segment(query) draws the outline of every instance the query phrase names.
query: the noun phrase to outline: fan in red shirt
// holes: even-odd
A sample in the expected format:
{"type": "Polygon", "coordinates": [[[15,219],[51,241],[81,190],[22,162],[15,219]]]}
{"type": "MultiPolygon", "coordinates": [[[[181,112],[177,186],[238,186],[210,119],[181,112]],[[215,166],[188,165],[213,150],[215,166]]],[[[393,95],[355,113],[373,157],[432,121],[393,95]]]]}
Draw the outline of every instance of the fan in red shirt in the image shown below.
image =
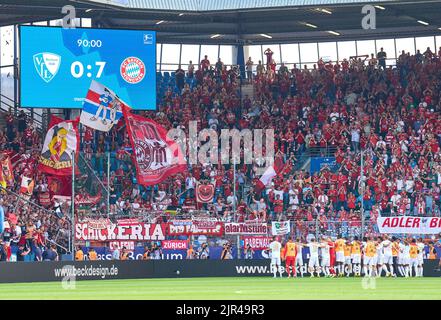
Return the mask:
{"type": "Polygon", "coordinates": [[[202,59],[200,66],[201,64],[201,70],[203,71],[207,71],[209,69],[210,65],[210,60],[209,62],[208,57],[209,56],[205,55],[203,61],[202,59]]]}
{"type": "Polygon", "coordinates": [[[282,213],[283,211],[283,199],[281,199],[280,195],[276,195],[274,202],[274,211],[278,218],[282,213]]]}

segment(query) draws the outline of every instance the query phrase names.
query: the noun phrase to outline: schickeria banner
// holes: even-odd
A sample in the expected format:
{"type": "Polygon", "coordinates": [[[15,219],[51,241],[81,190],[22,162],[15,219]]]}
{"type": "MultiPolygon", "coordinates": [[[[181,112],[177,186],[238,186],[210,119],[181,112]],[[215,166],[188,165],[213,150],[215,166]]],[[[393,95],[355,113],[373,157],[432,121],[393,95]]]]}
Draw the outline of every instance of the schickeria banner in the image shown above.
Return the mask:
{"type": "Polygon", "coordinates": [[[441,234],[441,218],[435,217],[422,217],[402,216],[400,217],[377,217],[377,223],[380,233],[405,234],[441,234]]]}

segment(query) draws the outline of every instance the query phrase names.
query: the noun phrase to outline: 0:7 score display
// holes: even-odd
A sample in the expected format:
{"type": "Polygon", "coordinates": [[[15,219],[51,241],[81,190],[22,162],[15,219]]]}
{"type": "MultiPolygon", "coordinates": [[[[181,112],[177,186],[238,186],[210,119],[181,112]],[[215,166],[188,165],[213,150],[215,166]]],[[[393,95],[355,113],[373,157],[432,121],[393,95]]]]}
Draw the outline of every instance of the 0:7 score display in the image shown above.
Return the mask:
{"type": "Polygon", "coordinates": [[[102,61],[96,61],[94,66],[93,66],[89,64],[85,66],[84,66],[82,62],[78,61],[74,61],[71,65],[70,71],[72,76],[77,79],[82,78],[85,74],[88,78],[92,78],[93,76],[92,69],[97,69],[96,76],[95,74],[94,78],[98,79],[101,78],[103,72],[106,64],[106,62],[102,61]],[[86,70],[89,72],[85,73],[85,71],[86,70]]]}

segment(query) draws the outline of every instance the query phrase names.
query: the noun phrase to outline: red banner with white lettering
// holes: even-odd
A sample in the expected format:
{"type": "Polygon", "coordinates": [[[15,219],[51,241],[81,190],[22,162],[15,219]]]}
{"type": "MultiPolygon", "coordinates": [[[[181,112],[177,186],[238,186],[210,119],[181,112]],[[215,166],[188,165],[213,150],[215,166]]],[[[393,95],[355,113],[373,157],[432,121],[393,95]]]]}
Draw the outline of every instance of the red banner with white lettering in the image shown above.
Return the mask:
{"type": "Polygon", "coordinates": [[[180,250],[184,250],[188,249],[188,241],[186,240],[165,240],[161,242],[162,248],[163,249],[180,250]]]}
{"type": "Polygon", "coordinates": [[[121,225],[108,222],[85,221],[76,223],[75,228],[75,236],[76,240],[91,241],[130,241],[161,240],[165,240],[166,224],[157,224],[141,223],[134,225],[121,225]]]}
{"type": "Polygon", "coordinates": [[[44,207],[47,208],[52,204],[51,198],[49,193],[48,192],[44,192],[39,194],[39,204],[44,207]]]}
{"type": "Polygon", "coordinates": [[[435,217],[420,217],[402,216],[400,217],[378,217],[377,222],[378,228],[380,233],[407,234],[437,234],[441,233],[441,218],[435,217]]]}
{"type": "Polygon", "coordinates": [[[250,245],[252,249],[259,250],[267,249],[272,240],[272,238],[271,237],[259,236],[245,236],[243,237],[244,243],[244,247],[246,247],[250,245]]]}
{"type": "Polygon", "coordinates": [[[170,176],[177,173],[183,172],[187,169],[186,160],[179,146],[174,140],[167,137],[167,130],[152,120],[131,113],[126,106],[123,106],[123,112],[127,127],[128,134],[133,150],[132,156],[137,170],[137,183],[146,186],[158,184],[170,176]]]}
{"type": "Polygon", "coordinates": [[[218,236],[222,236],[224,233],[224,226],[223,222],[215,221],[209,221],[211,220],[205,221],[200,220],[198,221],[192,221],[191,223],[187,224],[172,221],[168,223],[167,234],[171,236],[188,235],[197,235],[218,236]]]}

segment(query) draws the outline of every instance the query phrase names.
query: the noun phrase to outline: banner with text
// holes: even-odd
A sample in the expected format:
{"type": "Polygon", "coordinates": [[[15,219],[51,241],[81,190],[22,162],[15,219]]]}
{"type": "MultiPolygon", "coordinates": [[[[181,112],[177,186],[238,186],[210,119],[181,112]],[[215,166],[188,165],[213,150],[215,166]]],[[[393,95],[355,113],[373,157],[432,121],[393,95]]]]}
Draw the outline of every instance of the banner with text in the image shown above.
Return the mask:
{"type": "Polygon", "coordinates": [[[188,249],[188,241],[186,240],[165,240],[161,242],[162,248],[162,249],[167,250],[167,249],[178,250],[184,250],[188,249]]]}
{"type": "Polygon", "coordinates": [[[171,236],[190,235],[201,235],[218,236],[222,236],[224,232],[224,226],[223,222],[206,220],[194,220],[189,223],[183,223],[176,221],[169,221],[167,229],[167,234],[171,236]]]}
{"type": "Polygon", "coordinates": [[[290,233],[290,221],[280,221],[274,222],[273,220],[272,225],[272,233],[274,236],[285,235],[290,233]]]}
{"type": "Polygon", "coordinates": [[[225,223],[225,234],[234,235],[243,235],[250,234],[263,235],[267,235],[268,233],[268,226],[264,223],[225,223]]]}
{"type": "Polygon", "coordinates": [[[264,250],[268,248],[272,240],[271,237],[263,236],[244,236],[243,239],[244,243],[244,247],[247,247],[249,244],[252,249],[257,250],[264,250]]]}
{"type": "Polygon", "coordinates": [[[102,223],[92,223],[87,221],[85,222],[80,222],[75,224],[75,236],[76,240],[93,241],[125,241],[164,240],[165,238],[166,224],[158,224],[140,223],[136,225],[123,225],[111,223],[106,224],[102,223]]]}
{"type": "Polygon", "coordinates": [[[400,217],[377,217],[377,224],[380,233],[409,234],[437,234],[441,233],[441,218],[435,217],[420,217],[402,216],[400,217]]]}

